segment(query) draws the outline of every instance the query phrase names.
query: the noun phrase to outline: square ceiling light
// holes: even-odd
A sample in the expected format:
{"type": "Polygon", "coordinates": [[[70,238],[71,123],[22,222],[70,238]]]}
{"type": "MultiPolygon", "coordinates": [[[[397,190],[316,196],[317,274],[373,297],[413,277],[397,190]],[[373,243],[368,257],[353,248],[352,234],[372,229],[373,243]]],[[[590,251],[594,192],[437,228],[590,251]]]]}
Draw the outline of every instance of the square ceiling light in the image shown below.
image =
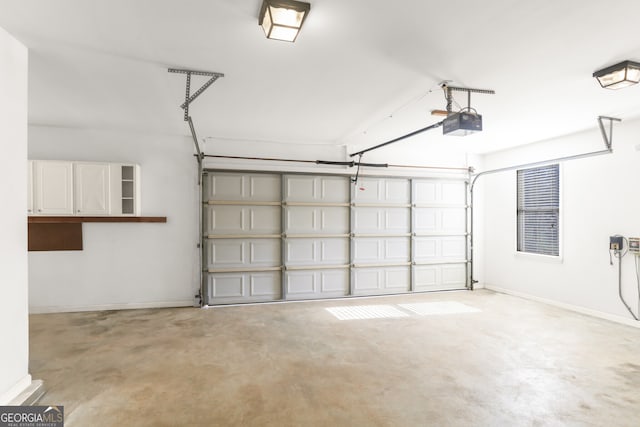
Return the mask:
{"type": "Polygon", "coordinates": [[[592,73],[594,78],[595,77],[603,88],[612,89],[620,89],[640,82],[640,63],[627,60],[592,73]]]}
{"type": "Polygon", "coordinates": [[[264,0],[261,9],[259,17],[259,24],[263,29],[267,38],[285,41],[294,42],[310,9],[310,4],[303,2],[291,0],[264,0]]]}

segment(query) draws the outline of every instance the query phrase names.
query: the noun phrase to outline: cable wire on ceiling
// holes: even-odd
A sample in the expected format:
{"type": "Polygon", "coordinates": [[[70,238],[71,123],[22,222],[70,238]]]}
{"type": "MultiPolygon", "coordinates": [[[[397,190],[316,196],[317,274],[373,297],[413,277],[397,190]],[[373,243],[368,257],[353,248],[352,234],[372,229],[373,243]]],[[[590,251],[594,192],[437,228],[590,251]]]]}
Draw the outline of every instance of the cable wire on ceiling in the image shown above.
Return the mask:
{"type": "Polygon", "coordinates": [[[389,114],[385,116],[368,126],[362,133],[364,135],[368,134],[370,130],[386,120],[391,119],[399,112],[403,110],[410,105],[421,101],[428,95],[433,92],[436,87],[439,87],[446,83],[451,82],[450,80],[445,80],[437,83],[431,86],[426,92],[422,92],[416,96],[410,99],[399,107],[394,110],[389,114]]]}

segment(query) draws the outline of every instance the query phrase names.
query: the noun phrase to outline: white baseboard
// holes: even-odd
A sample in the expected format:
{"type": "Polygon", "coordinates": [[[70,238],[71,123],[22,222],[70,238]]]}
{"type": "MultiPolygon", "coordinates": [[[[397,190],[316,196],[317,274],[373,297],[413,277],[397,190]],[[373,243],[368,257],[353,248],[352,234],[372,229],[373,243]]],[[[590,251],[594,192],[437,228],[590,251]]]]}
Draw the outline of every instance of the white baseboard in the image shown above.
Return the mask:
{"type": "Polygon", "coordinates": [[[32,379],[31,375],[26,375],[13,386],[8,390],[0,395],[0,406],[14,405],[18,405],[21,403],[15,403],[16,400],[30,387],[32,383],[32,379]]]}
{"type": "Polygon", "coordinates": [[[93,305],[71,306],[29,306],[29,314],[62,313],[67,312],[101,311],[112,310],[144,309],[155,308],[193,307],[193,299],[188,300],[164,301],[141,303],[125,303],[115,304],[93,305]]]}
{"type": "Polygon", "coordinates": [[[8,404],[11,406],[31,406],[36,405],[46,392],[43,381],[41,380],[33,380],[29,386],[12,401],[8,404]]]}
{"type": "Polygon", "coordinates": [[[558,307],[583,314],[603,319],[633,327],[640,328],[640,322],[630,319],[596,310],[586,308],[556,301],[508,289],[497,287],[490,285],[485,285],[483,288],[496,292],[510,295],[558,307]]]}

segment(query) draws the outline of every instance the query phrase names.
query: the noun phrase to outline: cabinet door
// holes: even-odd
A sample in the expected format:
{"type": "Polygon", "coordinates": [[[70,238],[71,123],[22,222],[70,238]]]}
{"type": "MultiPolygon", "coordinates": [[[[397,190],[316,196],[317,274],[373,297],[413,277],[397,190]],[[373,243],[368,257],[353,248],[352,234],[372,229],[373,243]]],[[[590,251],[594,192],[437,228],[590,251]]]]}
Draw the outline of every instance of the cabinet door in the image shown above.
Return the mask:
{"type": "Polygon", "coordinates": [[[34,161],[35,170],[34,201],[36,214],[45,215],[73,215],[73,167],[71,162],[57,161],[34,161]]]}
{"type": "Polygon", "coordinates": [[[81,163],[75,163],[75,206],[77,215],[107,215],[111,212],[109,206],[110,204],[109,189],[110,185],[109,172],[109,164],[81,163]]]}
{"type": "Polygon", "coordinates": [[[33,161],[29,160],[28,163],[28,188],[27,203],[28,215],[32,215],[34,210],[33,201],[34,197],[33,186],[34,178],[33,161]]]}

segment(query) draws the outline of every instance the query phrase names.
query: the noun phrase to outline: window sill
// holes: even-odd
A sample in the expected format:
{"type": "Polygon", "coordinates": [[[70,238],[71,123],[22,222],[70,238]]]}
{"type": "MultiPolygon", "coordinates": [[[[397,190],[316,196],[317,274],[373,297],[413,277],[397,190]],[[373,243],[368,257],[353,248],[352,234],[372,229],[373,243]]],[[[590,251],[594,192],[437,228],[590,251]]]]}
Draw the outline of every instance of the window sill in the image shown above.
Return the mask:
{"type": "Polygon", "coordinates": [[[559,264],[563,263],[563,259],[562,255],[556,256],[538,254],[525,252],[515,251],[515,257],[520,258],[534,260],[542,262],[559,264]]]}

